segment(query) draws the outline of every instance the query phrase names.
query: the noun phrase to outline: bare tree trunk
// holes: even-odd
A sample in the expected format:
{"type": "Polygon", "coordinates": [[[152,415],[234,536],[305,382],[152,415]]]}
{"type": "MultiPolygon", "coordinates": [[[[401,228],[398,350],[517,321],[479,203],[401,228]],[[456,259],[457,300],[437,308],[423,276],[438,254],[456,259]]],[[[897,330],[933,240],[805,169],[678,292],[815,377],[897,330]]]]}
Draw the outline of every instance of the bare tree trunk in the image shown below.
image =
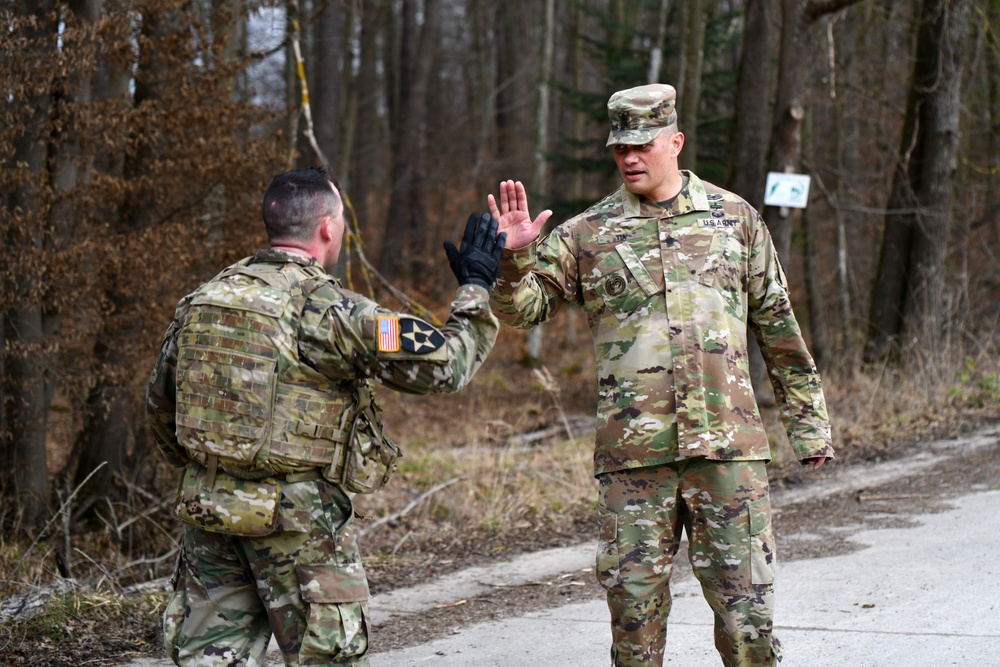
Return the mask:
{"type": "MultiPolygon", "coordinates": [[[[835,193],[836,206],[834,212],[837,228],[838,276],[838,302],[842,323],[840,342],[841,348],[846,349],[855,329],[850,277],[848,229],[856,229],[859,222],[858,215],[843,210],[843,202],[847,201],[854,190],[854,182],[860,171],[860,129],[856,114],[848,112],[845,96],[840,92],[857,90],[857,68],[838,64],[853,62],[856,46],[857,12],[847,12],[843,22],[842,36],[834,51],[832,66],[836,75],[836,85],[833,90],[837,96],[834,123],[836,137],[835,150],[837,170],[835,185],[832,189],[835,193]]],[[[834,38],[836,31],[831,30],[830,39],[834,38]]]]}
{"type": "Polygon", "coordinates": [[[440,21],[440,0],[423,0],[423,26],[416,25],[420,7],[418,0],[403,0],[403,23],[400,70],[403,74],[400,90],[399,116],[395,126],[393,147],[392,192],[386,225],[385,243],[381,255],[381,273],[389,279],[396,279],[403,269],[411,276],[419,272],[424,260],[423,255],[426,227],[426,194],[423,181],[423,168],[427,115],[427,91],[435,53],[440,21]]]}
{"type": "Polygon", "coordinates": [[[286,166],[290,169],[298,164],[299,118],[301,111],[299,84],[296,68],[296,58],[293,46],[287,36],[298,33],[297,23],[300,19],[299,12],[299,5],[297,0],[293,0],[286,3],[286,22],[285,33],[287,43],[285,47],[285,106],[286,110],[285,119],[284,138],[286,143],[287,159],[286,166]]]}
{"type": "Polygon", "coordinates": [[[807,295],[807,304],[811,337],[811,352],[817,367],[821,370],[825,370],[829,359],[827,338],[823,315],[823,302],[818,279],[821,273],[815,229],[813,222],[808,210],[803,212],[802,218],[805,241],[805,256],[804,260],[807,295]]]}
{"type": "Polygon", "coordinates": [[[941,332],[946,331],[945,292],[949,231],[952,212],[954,178],[957,171],[963,73],[963,62],[968,34],[969,0],[951,0],[936,5],[933,19],[941,23],[940,34],[935,31],[933,37],[937,43],[937,73],[926,82],[934,86],[926,102],[927,107],[923,140],[926,144],[925,156],[919,164],[920,207],[910,262],[909,288],[905,309],[904,332],[926,350],[940,349],[941,332]]]}
{"type": "Polygon", "coordinates": [[[684,149],[679,157],[681,168],[692,170],[696,169],[698,152],[698,113],[700,102],[704,47],[705,27],[705,0],[690,0],[685,3],[687,7],[685,51],[685,72],[683,89],[678,91],[680,98],[679,120],[685,136],[684,149]]]}
{"type": "MultiPolygon", "coordinates": [[[[345,10],[344,3],[331,0],[321,5],[315,28],[314,66],[308,74],[312,83],[309,88],[315,88],[315,101],[313,109],[315,126],[314,130],[318,145],[333,165],[338,165],[339,129],[342,108],[341,91],[343,87],[342,82],[348,78],[341,73],[346,70],[350,62],[342,59],[345,23],[345,10]]],[[[346,3],[352,7],[355,3],[346,3]]]]}
{"type": "MultiPolygon", "coordinates": [[[[770,125],[768,121],[772,49],[772,43],[770,26],[774,0],[748,0],[736,95],[736,117],[730,144],[728,171],[728,187],[758,209],[762,209],[765,158],[767,150],[770,125]]],[[[748,329],[747,334],[750,374],[758,405],[772,405],[774,400],[765,365],[756,339],[748,329]]]]}
{"type": "MultiPolygon", "coordinates": [[[[128,288],[126,277],[111,269],[104,298],[114,307],[105,321],[94,347],[94,357],[101,371],[87,398],[83,428],[74,447],[79,457],[73,485],[85,484],[78,495],[82,513],[122,495],[122,486],[113,484],[116,477],[124,476],[125,457],[133,438],[135,405],[129,382],[130,353],[121,342],[136,340],[143,330],[134,296],[128,288]]],[[[163,93],[160,86],[170,65],[154,45],[141,51],[132,83],[134,87],[133,106],[137,108],[144,104],[154,105],[163,93]]],[[[148,190],[139,187],[125,203],[123,209],[114,212],[113,233],[124,236],[149,224],[148,203],[154,198],[148,190]]],[[[151,9],[143,14],[141,30],[147,44],[155,45],[165,35],[182,32],[177,17],[168,10],[151,9]]],[[[134,153],[128,151],[124,160],[117,166],[122,172],[111,174],[138,183],[149,174],[155,150],[148,142],[141,142],[134,153]]],[[[107,68],[104,75],[109,82],[120,80],[122,73],[107,68]]]]}
{"type": "Polygon", "coordinates": [[[669,7],[669,0],[660,0],[657,18],[657,29],[654,43],[650,53],[650,64],[647,79],[648,83],[659,83],[661,74],[663,51],[663,46],[666,36],[667,18],[669,7]]]}
{"type": "MultiPolygon", "coordinates": [[[[811,23],[824,15],[855,3],[860,0],[780,0],[782,15],[778,79],[768,161],[769,171],[782,172],[797,172],[801,170],[801,128],[806,111],[805,71],[809,63],[807,55],[811,52],[804,47],[805,35],[811,23]]],[[[794,220],[800,216],[800,210],[765,206],[762,212],[780,261],[786,266],[790,265],[791,236],[794,220]]],[[[765,391],[761,380],[763,363],[758,357],[759,352],[751,349],[751,374],[758,397],[765,391]]]]}
{"type": "Polygon", "coordinates": [[[523,102],[529,93],[525,84],[533,83],[524,74],[527,69],[525,62],[530,44],[530,38],[518,22],[519,16],[515,12],[505,11],[498,5],[496,9],[496,24],[498,44],[497,59],[497,83],[498,89],[495,101],[496,135],[498,160],[506,173],[522,173],[531,168],[530,161],[523,162],[524,150],[523,126],[529,120],[519,111],[525,106],[523,102]]]}
{"type": "MultiPolygon", "coordinates": [[[[20,280],[17,292],[7,297],[10,307],[4,315],[4,336],[7,347],[2,351],[6,356],[4,382],[9,440],[2,473],[3,493],[20,512],[24,527],[35,527],[45,519],[49,498],[49,484],[46,453],[47,397],[45,371],[45,342],[42,309],[36,296],[38,289],[35,275],[25,275],[20,280]]],[[[17,228],[8,227],[8,245],[41,254],[43,247],[43,230],[47,214],[44,209],[42,191],[46,178],[51,106],[49,81],[32,102],[33,113],[26,121],[15,147],[14,163],[23,163],[34,178],[21,189],[10,193],[8,215],[16,216],[17,228]]],[[[24,1],[19,8],[21,16],[33,16],[38,20],[34,26],[22,28],[34,51],[24,56],[38,63],[38,72],[45,72],[55,57],[56,26],[53,20],[54,3],[49,0],[39,3],[24,1]]]]}
{"type": "MultiPolygon", "coordinates": [[[[573,91],[582,91],[584,86],[585,55],[584,46],[585,13],[582,5],[578,5],[574,10],[572,61],[573,91]]],[[[575,147],[573,153],[577,159],[582,159],[586,153],[584,148],[586,115],[577,109],[572,109],[572,139],[575,147]]],[[[573,173],[570,192],[572,201],[580,201],[583,197],[584,174],[582,170],[576,169],[573,173]]]]}
{"type": "MultiPolygon", "coordinates": [[[[780,57],[774,119],[768,163],[770,172],[800,172],[801,127],[806,111],[805,71],[809,64],[808,54],[812,52],[804,46],[804,39],[811,24],[821,17],[861,1],[855,0],[781,0],[782,18],[780,57]]],[[[770,232],[780,261],[788,263],[793,220],[798,214],[784,214],[778,207],[764,207],[763,216],[770,232]]]]}
{"type": "Polygon", "coordinates": [[[742,52],[738,76],[733,134],[730,142],[727,187],[745,199],[758,210],[762,209],[764,181],[764,166],[770,128],[768,110],[769,106],[772,47],[770,10],[773,0],[748,0],[747,4],[742,52]]]}
{"type": "Polygon", "coordinates": [[[934,351],[944,323],[942,292],[952,200],[952,180],[956,169],[963,57],[968,28],[967,24],[969,7],[967,0],[924,0],[921,9],[913,81],[892,194],[890,198],[865,354],[866,362],[882,360],[894,349],[918,345],[925,353],[934,351]]]}
{"type": "Polygon", "coordinates": [[[478,191],[493,191],[496,187],[492,161],[496,154],[496,142],[494,110],[496,106],[498,65],[497,58],[499,44],[495,27],[497,4],[489,0],[472,0],[470,11],[477,46],[467,75],[470,94],[469,107],[470,116],[476,119],[474,162],[472,173],[478,191]]]}
{"type": "MultiPolygon", "coordinates": [[[[350,165],[353,158],[354,137],[360,98],[365,86],[359,77],[360,62],[356,68],[354,61],[364,56],[361,52],[355,53],[354,44],[360,43],[363,37],[363,18],[355,16],[354,4],[350,3],[344,28],[341,51],[342,70],[340,80],[350,82],[340,104],[339,122],[340,136],[336,150],[331,154],[331,160],[336,166],[336,176],[346,189],[350,186],[350,165]]],[[[362,6],[361,10],[362,16],[366,9],[362,6]]],[[[369,10],[375,7],[370,5],[369,10]]]]}
{"type": "MultiPolygon", "coordinates": [[[[804,69],[808,63],[805,54],[809,52],[803,48],[803,39],[806,26],[805,18],[806,0],[781,0],[782,16],[780,59],[774,122],[770,148],[769,170],[779,172],[798,172],[800,164],[801,125],[805,115],[805,102],[804,69]]],[[[762,212],[780,260],[787,265],[789,257],[793,215],[798,215],[788,210],[767,205],[762,212]]]]}
{"type": "Polygon", "coordinates": [[[549,178],[547,155],[549,148],[549,126],[551,81],[553,74],[555,6],[554,0],[545,0],[544,7],[543,40],[542,55],[537,83],[538,97],[536,112],[532,181],[531,190],[548,198],[549,178]]]}
{"type": "Polygon", "coordinates": [[[687,86],[687,77],[688,67],[687,60],[690,50],[688,44],[691,39],[691,36],[686,28],[689,22],[688,17],[692,10],[689,2],[680,2],[678,25],[684,26],[685,29],[681,30],[678,41],[677,51],[678,55],[677,62],[674,66],[677,68],[676,78],[673,84],[679,95],[683,93],[687,86]]]}
{"type": "MultiPolygon", "coordinates": [[[[555,0],[544,0],[542,57],[538,77],[538,98],[536,112],[535,148],[533,158],[533,174],[531,184],[531,191],[549,199],[549,174],[546,154],[548,150],[549,140],[548,121],[549,117],[550,83],[553,73],[555,17],[555,0]]],[[[537,326],[527,334],[528,358],[537,362],[542,358],[543,336],[542,326],[537,326]]]]}
{"type": "Polygon", "coordinates": [[[366,4],[361,19],[361,52],[359,66],[353,85],[358,96],[356,105],[357,113],[366,121],[356,125],[353,134],[352,158],[350,164],[349,193],[357,216],[359,227],[363,230],[371,223],[368,203],[369,195],[374,186],[380,165],[377,156],[377,127],[374,121],[379,115],[380,99],[388,100],[390,96],[381,99],[385,86],[379,84],[379,75],[376,69],[378,57],[378,37],[386,32],[389,15],[389,9],[385,0],[377,0],[366,4]]]}

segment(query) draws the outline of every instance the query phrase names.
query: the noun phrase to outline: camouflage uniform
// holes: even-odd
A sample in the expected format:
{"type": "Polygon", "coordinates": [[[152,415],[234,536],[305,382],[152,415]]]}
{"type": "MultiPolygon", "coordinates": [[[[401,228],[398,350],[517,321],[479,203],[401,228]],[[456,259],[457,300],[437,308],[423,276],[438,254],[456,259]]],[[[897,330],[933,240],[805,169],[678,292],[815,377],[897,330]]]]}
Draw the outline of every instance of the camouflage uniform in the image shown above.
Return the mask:
{"type": "MultiPolygon", "coordinates": [[[[613,659],[617,665],[661,665],[670,600],[668,581],[682,525],[688,530],[691,562],[716,616],[716,644],[725,665],[771,665],[779,659],[779,644],[771,633],[773,550],[765,462],[771,457],[767,437],[754,399],[747,356],[747,325],[760,341],[790,441],[799,459],[833,455],[828,417],[818,374],[790,307],[786,283],[767,230],[758,213],[742,199],[682,171],[685,185],[667,209],[629,192],[624,186],[528,247],[504,250],[501,274],[490,300],[501,320],[521,329],[549,320],[566,301],[581,306],[595,339],[598,401],[594,470],[600,481],[598,577],[607,590],[614,631],[613,659]]],[[[673,98],[651,97],[638,102],[646,115],[639,121],[611,108],[612,132],[634,132],[644,144],[641,130],[673,123],[673,98]]]]}
{"type": "MultiPolygon", "coordinates": [[[[372,457],[352,459],[360,441],[372,452],[386,452],[377,413],[369,403],[367,378],[409,393],[454,392],[466,386],[492,349],[499,325],[488,306],[486,289],[472,285],[460,286],[449,320],[441,330],[415,317],[383,310],[374,302],[343,288],[314,261],[293,253],[265,249],[222,272],[179,303],[174,323],[169,327],[147,388],[147,420],[166,459],[186,467],[178,494],[178,514],[186,523],[174,591],[164,615],[165,639],[173,661],[180,665],[261,665],[273,630],[287,665],[367,665],[368,631],[367,610],[368,588],[352,526],[353,508],[344,484],[363,476],[372,457]]],[[[392,461],[385,461],[379,474],[391,472],[392,461]]]]}

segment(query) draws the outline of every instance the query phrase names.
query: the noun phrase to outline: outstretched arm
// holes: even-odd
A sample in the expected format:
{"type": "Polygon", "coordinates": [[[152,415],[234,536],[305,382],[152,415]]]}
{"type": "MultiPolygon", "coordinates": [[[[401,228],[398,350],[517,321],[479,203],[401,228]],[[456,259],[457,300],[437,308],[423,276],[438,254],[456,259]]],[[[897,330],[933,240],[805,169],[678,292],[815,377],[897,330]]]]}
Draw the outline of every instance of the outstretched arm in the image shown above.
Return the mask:
{"type": "Polygon", "coordinates": [[[499,202],[499,208],[495,197],[491,194],[487,196],[491,214],[498,222],[498,233],[506,233],[506,247],[513,250],[527,246],[537,239],[542,228],[553,212],[547,209],[543,211],[533,221],[529,213],[526,192],[522,183],[518,181],[507,180],[500,183],[499,202]]]}

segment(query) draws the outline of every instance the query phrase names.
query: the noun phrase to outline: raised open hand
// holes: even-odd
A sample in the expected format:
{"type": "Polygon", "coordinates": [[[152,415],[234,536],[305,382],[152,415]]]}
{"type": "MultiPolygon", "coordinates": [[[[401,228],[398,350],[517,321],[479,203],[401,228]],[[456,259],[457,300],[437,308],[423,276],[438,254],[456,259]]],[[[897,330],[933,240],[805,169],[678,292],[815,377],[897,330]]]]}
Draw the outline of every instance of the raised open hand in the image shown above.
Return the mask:
{"type": "Polygon", "coordinates": [[[507,180],[500,183],[499,201],[499,208],[495,198],[492,194],[488,195],[488,204],[492,215],[498,222],[498,232],[506,232],[506,247],[510,249],[516,249],[525,247],[537,239],[542,228],[553,212],[547,209],[543,211],[533,221],[530,216],[525,188],[520,181],[507,180]]]}

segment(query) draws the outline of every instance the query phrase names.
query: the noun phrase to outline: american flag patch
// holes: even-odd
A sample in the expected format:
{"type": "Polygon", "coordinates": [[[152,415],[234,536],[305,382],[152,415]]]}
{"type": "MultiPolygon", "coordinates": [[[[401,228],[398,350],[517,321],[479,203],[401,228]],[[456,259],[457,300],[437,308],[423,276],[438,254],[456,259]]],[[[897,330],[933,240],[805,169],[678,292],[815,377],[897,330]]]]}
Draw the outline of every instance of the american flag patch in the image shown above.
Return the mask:
{"type": "Polygon", "coordinates": [[[383,352],[397,352],[400,348],[399,321],[397,317],[385,316],[380,316],[378,319],[378,351],[383,352]]]}

